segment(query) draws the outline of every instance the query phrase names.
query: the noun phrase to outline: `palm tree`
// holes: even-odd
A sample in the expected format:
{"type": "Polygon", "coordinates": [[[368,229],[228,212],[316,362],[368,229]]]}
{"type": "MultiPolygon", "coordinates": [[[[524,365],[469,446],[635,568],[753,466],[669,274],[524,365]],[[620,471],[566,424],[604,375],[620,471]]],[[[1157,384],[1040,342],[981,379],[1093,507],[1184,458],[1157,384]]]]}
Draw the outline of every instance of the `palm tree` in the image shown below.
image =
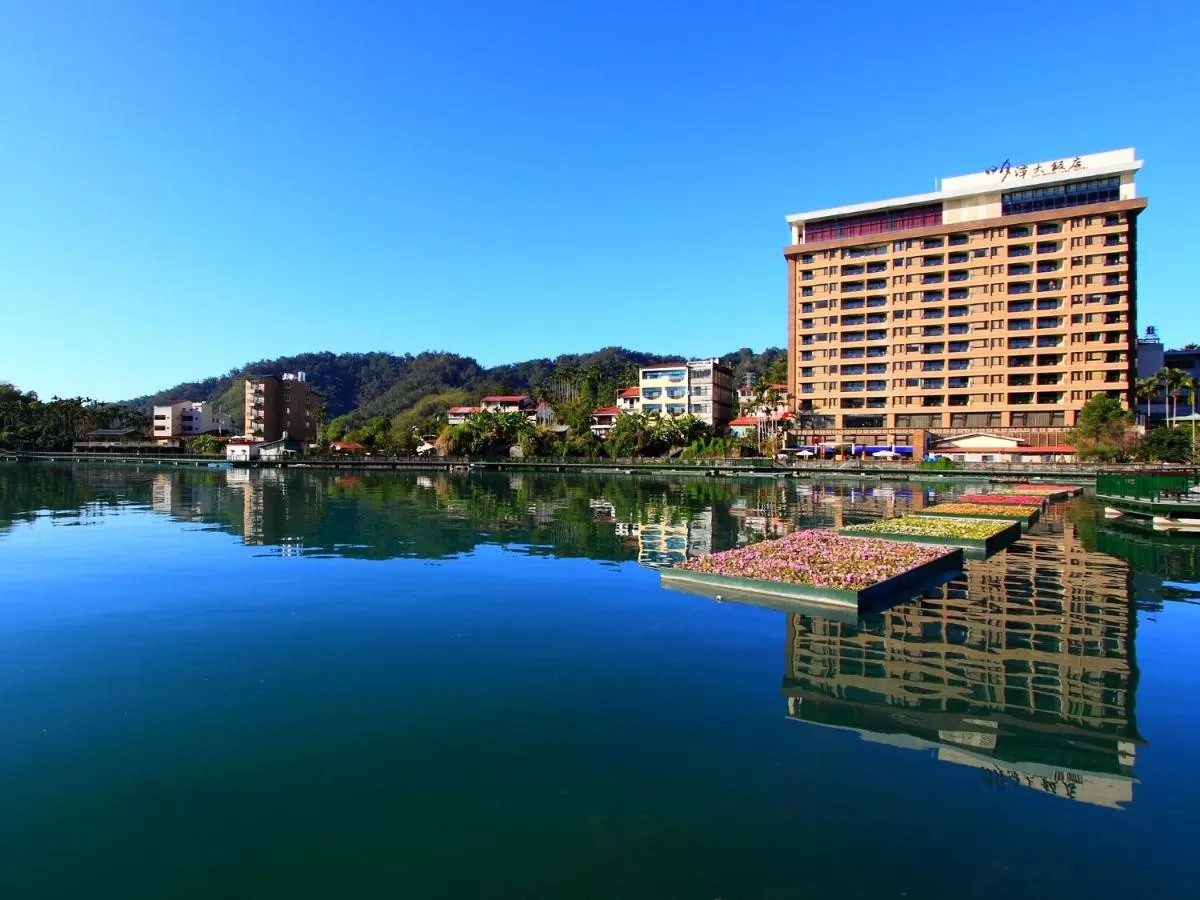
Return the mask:
{"type": "Polygon", "coordinates": [[[788,438],[790,433],[794,427],[794,421],[790,418],[784,418],[779,421],[779,428],[782,433],[783,439],[783,446],[786,447],[788,443],[788,438]]]}
{"type": "Polygon", "coordinates": [[[1178,401],[1179,394],[1185,379],[1188,377],[1187,373],[1177,368],[1167,367],[1160,373],[1165,384],[1169,398],[1173,401],[1171,419],[1173,420],[1177,417],[1178,401]]]}
{"type": "Polygon", "coordinates": [[[1161,380],[1156,376],[1147,377],[1139,380],[1135,383],[1135,392],[1137,400],[1144,400],[1146,403],[1146,422],[1148,427],[1151,414],[1151,402],[1161,388],[1161,380]]]}
{"type": "Polygon", "coordinates": [[[1181,382],[1181,388],[1188,394],[1191,415],[1193,458],[1195,458],[1197,433],[1196,409],[1197,405],[1197,395],[1200,394],[1200,379],[1195,376],[1185,375],[1181,382]]]}

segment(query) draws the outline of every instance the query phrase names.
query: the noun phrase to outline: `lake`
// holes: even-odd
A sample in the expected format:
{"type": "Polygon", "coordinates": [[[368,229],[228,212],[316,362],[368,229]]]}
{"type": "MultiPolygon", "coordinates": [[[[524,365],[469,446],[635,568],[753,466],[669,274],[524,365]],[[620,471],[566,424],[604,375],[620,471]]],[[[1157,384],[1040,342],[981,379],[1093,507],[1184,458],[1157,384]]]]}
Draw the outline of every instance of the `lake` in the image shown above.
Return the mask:
{"type": "Polygon", "coordinates": [[[1200,541],[1110,526],[1088,497],[1054,505],[1021,541],[940,587],[863,615],[729,603],[660,588],[657,566],[810,527],[832,527],[899,514],[981,486],[613,475],[395,474],[0,464],[0,898],[807,898],[1176,897],[1190,892],[1200,734],[1193,656],[1200,640],[1200,541]]]}

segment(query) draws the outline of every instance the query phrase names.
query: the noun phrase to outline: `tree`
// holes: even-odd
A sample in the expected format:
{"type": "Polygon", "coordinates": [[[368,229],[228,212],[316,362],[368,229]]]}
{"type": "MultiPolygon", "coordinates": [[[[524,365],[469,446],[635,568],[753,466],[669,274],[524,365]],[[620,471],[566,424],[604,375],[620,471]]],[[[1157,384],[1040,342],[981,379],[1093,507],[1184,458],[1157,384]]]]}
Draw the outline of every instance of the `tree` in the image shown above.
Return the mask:
{"type": "Polygon", "coordinates": [[[1129,432],[1132,416],[1116,399],[1104,394],[1098,394],[1089,399],[1080,412],[1076,427],[1070,433],[1078,458],[1086,460],[1113,461],[1127,456],[1130,448],[1130,436],[1129,432]]]}
{"type": "Polygon", "coordinates": [[[202,434],[190,439],[188,443],[189,452],[195,455],[212,455],[219,452],[219,446],[217,441],[212,435],[202,434]]]}
{"type": "Polygon", "coordinates": [[[1137,400],[1144,400],[1146,403],[1146,422],[1149,423],[1151,412],[1151,403],[1162,387],[1161,379],[1156,376],[1151,376],[1137,381],[1135,385],[1135,392],[1137,400]]]}
{"type": "Polygon", "coordinates": [[[1189,400],[1189,405],[1191,417],[1191,442],[1194,450],[1196,444],[1197,428],[1197,422],[1195,417],[1197,412],[1197,396],[1200,391],[1200,378],[1188,375],[1184,377],[1181,382],[1181,388],[1187,393],[1189,400]]]}
{"type": "Polygon", "coordinates": [[[1185,431],[1180,428],[1161,427],[1150,430],[1136,450],[1139,458],[1149,461],[1180,463],[1191,461],[1192,456],[1192,446],[1185,431]]]}
{"type": "Polygon", "coordinates": [[[461,425],[447,427],[438,438],[437,447],[442,454],[478,456],[507,455],[510,446],[521,443],[522,436],[536,430],[523,412],[497,412],[485,410],[471,416],[461,425]]]}
{"type": "Polygon", "coordinates": [[[1178,397],[1184,382],[1188,376],[1183,370],[1173,367],[1167,367],[1160,374],[1167,390],[1168,399],[1172,401],[1170,417],[1172,421],[1176,418],[1178,409],[1178,397]]]}
{"type": "Polygon", "coordinates": [[[610,456],[617,457],[656,455],[659,448],[658,443],[660,439],[656,430],[656,423],[652,417],[644,413],[630,412],[617,417],[605,441],[610,456]]]}
{"type": "Polygon", "coordinates": [[[794,428],[794,421],[790,418],[785,418],[780,420],[779,424],[779,428],[781,432],[782,446],[786,448],[788,446],[790,435],[794,428]]]}

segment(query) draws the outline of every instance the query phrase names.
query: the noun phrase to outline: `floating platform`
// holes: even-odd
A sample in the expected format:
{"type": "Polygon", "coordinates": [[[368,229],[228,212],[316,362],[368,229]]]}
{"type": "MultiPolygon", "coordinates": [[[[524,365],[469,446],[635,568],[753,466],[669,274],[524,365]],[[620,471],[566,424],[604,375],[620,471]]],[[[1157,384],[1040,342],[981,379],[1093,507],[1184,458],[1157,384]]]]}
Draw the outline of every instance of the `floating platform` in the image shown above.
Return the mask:
{"type": "Polygon", "coordinates": [[[1069,485],[1025,483],[1007,486],[1006,490],[1019,494],[1034,494],[1043,496],[1052,501],[1063,499],[1080,494],[1083,490],[1082,486],[1069,485]]]}
{"type": "Polygon", "coordinates": [[[1127,470],[1100,473],[1097,479],[1096,498],[1105,504],[1104,515],[1109,518],[1138,517],[1150,520],[1155,530],[1194,533],[1200,526],[1200,469],[1192,468],[1170,469],[1164,468],[1135,471],[1127,470]]]}
{"type": "MultiPolygon", "coordinates": [[[[798,564],[811,560],[832,545],[858,561],[876,558],[889,548],[900,555],[894,566],[909,565],[889,577],[864,586],[841,588],[789,580],[748,577],[678,568],[660,570],[660,582],[664,587],[689,590],[723,599],[725,593],[758,596],[778,602],[821,604],[855,610],[876,606],[901,594],[907,597],[955,576],[963,570],[963,551],[959,548],[941,547],[918,552],[910,543],[882,540],[868,536],[840,537],[832,531],[812,531],[796,533],[778,541],[769,541],[691,561],[694,565],[711,561],[752,572],[760,560],[773,557],[776,562],[793,557],[798,564]]],[[[837,579],[831,574],[823,577],[837,579]]],[[[769,569],[769,564],[759,568],[769,569]]]]}
{"type": "Polygon", "coordinates": [[[839,535],[850,537],[867,537],[961,548],[967,558],[980,559],[993,555],[1020,539],[1022,529],[1019,521],[986,519],[947,516],[942,517],[930,516],[907,516],[839,529],[839,535]],[[904,523],[905,519],[921,523],[928,522],[932,530],[937,530],[939,520],[947,525],[943,534],[914,534],[889,530],[889,523],[904,523]],[[960,523],[975,521],[988,526],[991,533],[979,538],[967,537],[955,534],[960,523]]]}
{"type": "Polygon", "coordinates": [[[1023,505],[1044,508],[1049,502],[1047,497],[1039,495],[1032,495],[1009,493],[1001,491],[987,494],[972,494],[959,496],[955,502],[964,503],[997,505],[1004,506],[1023,505]]]}
{"type": "Polygon", "coordinates": [[[1006,509],[1003,504],[968,504],[951,502],[936,505],[922,510],[916,511],[915,515],[1016,521],[1020,523],[1023,530],[1027,530],[1040,518],[1040,509],[1024,506],[1006,509]],[[969,510],[964,507],[974,507],[969,510]]]}

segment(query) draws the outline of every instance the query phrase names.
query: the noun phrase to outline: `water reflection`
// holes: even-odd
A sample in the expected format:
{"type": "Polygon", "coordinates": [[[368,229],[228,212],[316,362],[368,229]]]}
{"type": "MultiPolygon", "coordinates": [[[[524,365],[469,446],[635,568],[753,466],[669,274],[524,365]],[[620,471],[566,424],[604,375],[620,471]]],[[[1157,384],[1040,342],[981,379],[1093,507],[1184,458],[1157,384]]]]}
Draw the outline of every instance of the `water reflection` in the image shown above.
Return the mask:
{"type": "Polygon", "coordinates": [[[80,516],[119,512],[125,506],[145,507],[179,521],[199,523],[237,535],[243,542],[281,555],[333,555],[378,559],[397,557],[451,558],[484,543],[497,543],[524,552],[670,565],[684,558],[789,533],[799,526],[838,526],[904,512],[935,500],[934,488],[904,485],[811,484],[764,479],[738,481],[656,476],[481,474],[341,474],[323,471],[218,469],[108,468],[93,466],[9,466],[0,472],[0,536],[16,522],[33,520],[41,511],[80,516]]]}
{"type": "MultiPolygon", "coordinates": [[[[782,687],[789,717],[817,726],[849,729],[872,741],[931,751],[939,761],[975,768],[995,790],[1030,789],[1090,804],[1116,808],[1134,799],[1134,764],[1143,741],[1134,715],[1138,673],[1135,649],[1136,611],[1157,609],[1172,596],[1161,581],[1195,582],[1200,568],[1200,541],[1111,527],[1087,499],[1055,505],[1019,543],[989,559],[967,561],[964,577],[885,611],[839,621],[819,613],[784,612],[786,652],[782,687]]],[[[340,474],[322,471],[118,469],[86,466],[10,466],[0,469],[0,539],[18,524],[49,515],[52,524],[80,524],[139,508],[227,535],[274,555],[450,559],[489,543],[517,553],[661,565],[814,526],[835,527],[908,512],[978,485],[844,484],[649,476],[481,474],[340,474]]]]}
{"type": "Polygon", "coordinates": [[[911,602],[848,624],[800,614],[787,616],[787,672],[782,685],[789,715],[805,722],[857,731],[867,739],[906,748],[931,750],[939,761],[978,768],[984,781],[999,790],[1019,786],[1082,802],[1113,807],[1133,800],[1133,766],[1140,743],[1133,702],[1138,679],[1134,645],[1136,619],[1131,598],[1131,569],[1126,562],[1085,549],[1075,523],[1065,518],[1061,504],[1017,544],[985,561],[968,561],[964,577],[911,602]]]}

